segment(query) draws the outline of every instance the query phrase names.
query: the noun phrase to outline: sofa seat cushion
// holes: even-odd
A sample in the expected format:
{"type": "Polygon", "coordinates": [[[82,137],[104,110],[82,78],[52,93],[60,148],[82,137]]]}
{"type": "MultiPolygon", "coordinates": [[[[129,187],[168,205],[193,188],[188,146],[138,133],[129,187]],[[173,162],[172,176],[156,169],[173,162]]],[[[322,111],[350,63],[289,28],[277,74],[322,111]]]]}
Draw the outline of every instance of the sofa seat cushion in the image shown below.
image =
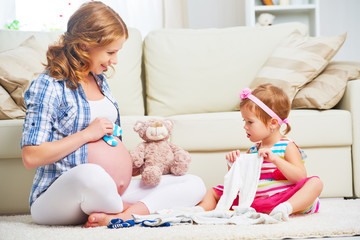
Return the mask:
{"type": "Polygon", "coordinates": [[[24,119],[8,119],[6,120],[0,120],[0,131],[1,135],[0,146],[0,159],[13,158],[21,158],[20,144],[22,133],[24,119]]]}
{"type": "MultiPolygon", "coordinates": [[[[189,151],[200,151],[207,152],[240,149],[246,150],[253,145],[247,138],[243,127],[244,123],[240,112],[225,112],[221,113],[194,114],[180,115],[170,117],[175,123],[171,138],[171,141],[189,151]]],[[[333,109],[325,111],[311,110],[292,110],[288,119],[292,130],[288,135],[291,138],[301,147],[306,148],[318,147],[349,146],[352,144],[352,127],[350,111],[333,109]]]]}
{"type": "Polygon", "coordinates": [[[144,62],[146,73],[146,98],[148,115],[170,116],[172,115],[232,111],[239,102],[238,94],[241,89],[249,86],[256,74],[279,42],[294,31],[299,31],[303,34],[307,33],[306,25],[299,23],[285,23],[263,28],[255,27],[237,27],[221,29],[165,29],[154,31],[148,34],[144,41],[144,62]]]}
{"type": "MultiPolygon", "coordinates": [[[[230,151],[236,149],[246,150],[254,144],[247,139],[243,125],[243,120],[240,112],[232,112],[197,114],[179,115],[168,117],[175,122],[170,140],[177,145],[188,151],[212,152],[217,151],[230,151]]],[[[305,148],[320,147],[326,147],[349,146],[352,144],[352,127],[350,111],[334,109],[324,111],[312,110],[299,110],[291,110],[289,119],[292,130],[288,135],[291,138],[301,147],[305,148]]],[[[22,129],[23,120],[0,120],[0,131],[2,134],[2,141],[0,145],[0,158],[22,157],[18,145],[13,145],[12,142],[20,142],[22,129]]],[[[142,140],[132,128],[138,120],[146,120],[156,116],[124,116],[120,119],[123,130],[123,140],[124,144],[128,150],[134,149],[142,140]]]]}
{"type": "Polygon", "coordinates": [[[351,113],[346,110],[332,109],[324,111],[318,110],[299,109],[291,111],[289,118],[292,130],[288,135],[291,138],[300,146],[308,148],[315,147],[328,147],[351,146],[353,142],[352,137],[352,122],[351,113]]]}

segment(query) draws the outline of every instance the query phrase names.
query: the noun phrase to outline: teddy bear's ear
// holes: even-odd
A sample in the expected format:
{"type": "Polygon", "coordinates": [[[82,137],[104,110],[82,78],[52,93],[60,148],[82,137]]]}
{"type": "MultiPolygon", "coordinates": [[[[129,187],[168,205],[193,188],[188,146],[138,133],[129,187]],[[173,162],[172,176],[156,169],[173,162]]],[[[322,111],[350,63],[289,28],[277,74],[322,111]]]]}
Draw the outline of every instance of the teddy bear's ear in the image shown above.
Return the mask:
{"type": "Polygon", "coordinates": [[[144,122],[139,120],[135,123],[135,124],[133,128],[134,130],[134,131],[138,132],[142,127],[144,124],[144,122]]]}
{"type": "Polygon", "coordinates": [[[170,130],[171,129],[172,129],[174,125],[174,124],[173,120],[166,118],[168,119],[165,119],[163,120],[170,130]]]}

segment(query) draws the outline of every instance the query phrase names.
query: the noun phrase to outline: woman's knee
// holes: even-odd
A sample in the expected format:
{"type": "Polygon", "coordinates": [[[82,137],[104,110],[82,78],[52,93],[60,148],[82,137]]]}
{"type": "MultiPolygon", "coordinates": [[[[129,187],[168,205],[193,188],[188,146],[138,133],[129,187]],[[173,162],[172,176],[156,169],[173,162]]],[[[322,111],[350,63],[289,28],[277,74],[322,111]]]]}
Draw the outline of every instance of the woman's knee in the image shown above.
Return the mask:
{"type": "Polygon", "coordinates": [[[194,194],[195,193],[198,193],[201,197],[201,198],[206,195],[207,190],[203,180],[198,176],[190,174],[186,174],[188,175],[185,175],[187,183],[189,188],[193,189],[194,194]]]}

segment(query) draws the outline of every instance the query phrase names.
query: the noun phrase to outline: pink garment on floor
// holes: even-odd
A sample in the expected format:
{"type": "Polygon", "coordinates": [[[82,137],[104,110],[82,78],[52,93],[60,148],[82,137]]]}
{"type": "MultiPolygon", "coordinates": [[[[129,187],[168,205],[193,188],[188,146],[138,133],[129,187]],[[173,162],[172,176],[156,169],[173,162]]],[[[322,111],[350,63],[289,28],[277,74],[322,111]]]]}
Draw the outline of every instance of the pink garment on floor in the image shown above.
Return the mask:
{"type": "MultiPolygon", "coordinates": [[[[265,213],[270,213],[273,209],[274,208],[281,203],[286,201],[294,195],[298,190],[302,188],[305,183],[310,179],[318,176],[312,176],[314,177],[309,177],[302,180],[298,182],[284,191],[276,194],[269,197],[263,197],[265,196],[257,197],[255,198],[251,206],[253,208],[258,212],[265,213]]],[[[221,185],[217,185],[219,186],[213,188],[218,195],[222,197],[223,191],[223,186],[221,185]]],[[[231,209],[231,211],[233,206],[237,206],[239,202],[238,195],[237,197],[234,201],[233,204],[230,209],[231,209]]]]}

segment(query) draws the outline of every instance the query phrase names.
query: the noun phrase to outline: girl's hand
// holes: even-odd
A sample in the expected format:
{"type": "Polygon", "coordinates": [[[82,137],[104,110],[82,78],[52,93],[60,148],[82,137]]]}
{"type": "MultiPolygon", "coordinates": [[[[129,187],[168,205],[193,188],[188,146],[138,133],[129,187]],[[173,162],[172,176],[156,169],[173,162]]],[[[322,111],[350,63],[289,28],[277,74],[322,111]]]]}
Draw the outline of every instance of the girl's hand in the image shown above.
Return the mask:
{"type": "Polygon", "coordinates": [[[235,150],[226,154],[226,160],[227,160],[231,163],[235,162],[238,156],[239,158],[240,156],[240,150],[235,150]]]}
{"type": "Polygon", "coordinates": [[[109,136],[113,134],[113,130],[114,126],[112,122],[109,120],[105,118],[96,118],[90,123],[88,127],[83,130],[84,131],[86,132],[86,136],[88,140],[88,142],[91,142],[96,141],[103,137],[104,135],[108,135],[109,136]]]}
{"type": "Polygon", "coordinates": [[[273,163],[277,160],[278,156],[277,156],[268,148],[263,148],[265,149],[261,149],[258,151],[258,155],[263,157],[264,161],[270,162],[273,163]]]}

